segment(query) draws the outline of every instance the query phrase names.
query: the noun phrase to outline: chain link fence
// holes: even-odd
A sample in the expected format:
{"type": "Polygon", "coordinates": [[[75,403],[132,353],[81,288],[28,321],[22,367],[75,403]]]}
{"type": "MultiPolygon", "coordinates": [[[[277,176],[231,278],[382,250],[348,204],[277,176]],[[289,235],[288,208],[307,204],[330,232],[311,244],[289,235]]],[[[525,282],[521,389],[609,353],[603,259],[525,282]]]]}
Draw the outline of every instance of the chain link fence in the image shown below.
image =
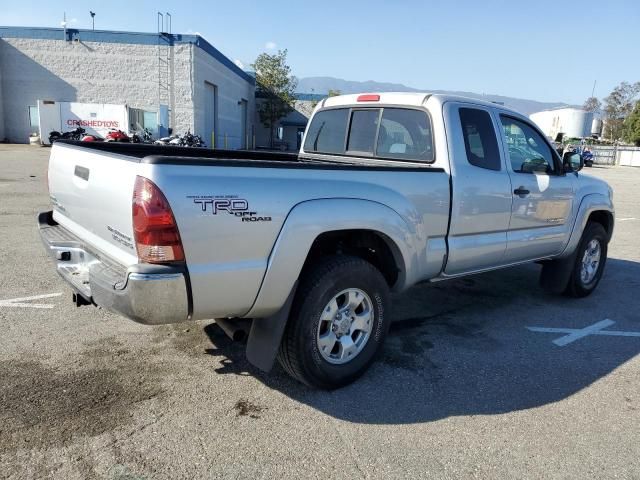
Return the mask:
{"type": "Polygon", "coordinates": [[[584,147],[589,149],[593,155],[593,161],[594,165],[607,166],[613,166],[617,165],[626,166],[640,166],[640,147],[622,146],[603,146],[591,145],[584,147]]]}
{"type": "Polygon", "coordinates": [[[616,165],[617,147],[611,146],[587,146],[591,151],[593,155],[593,161],[594,165],[611,166],[616,165]]]}

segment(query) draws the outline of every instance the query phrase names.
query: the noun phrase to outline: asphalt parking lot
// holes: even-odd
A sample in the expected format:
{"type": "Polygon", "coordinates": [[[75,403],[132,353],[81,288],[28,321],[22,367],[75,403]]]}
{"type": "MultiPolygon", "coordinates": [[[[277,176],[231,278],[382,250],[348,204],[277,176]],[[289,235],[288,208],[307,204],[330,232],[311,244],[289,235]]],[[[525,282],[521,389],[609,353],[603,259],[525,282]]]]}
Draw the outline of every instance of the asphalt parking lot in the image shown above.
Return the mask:
{"type": "Polygon", "coordinates": [[[36,213],[49,208],[46,181],[48,149],[0,144],[0,477],[5,478],[322,478],[640,478],[640,170],[627,167],[585,169],[589,173],[609,181],[615,190],[616,227],[603,280],[594,295],[580,300],[548,295],[538,288],[539,266],[530,265],[447,282],[420,285],[395,298],[394,322],[383,356],[358,383],[334,392],[313,391],[293,381],[278,367],[270,374],[261,373],[245,362],[243,347],[228,340],[215,324],[206,321],[155,327],[142,326],[93,307],[75,308],[70,291],[54,271],[41,245],[35,222],[36,213]]]}

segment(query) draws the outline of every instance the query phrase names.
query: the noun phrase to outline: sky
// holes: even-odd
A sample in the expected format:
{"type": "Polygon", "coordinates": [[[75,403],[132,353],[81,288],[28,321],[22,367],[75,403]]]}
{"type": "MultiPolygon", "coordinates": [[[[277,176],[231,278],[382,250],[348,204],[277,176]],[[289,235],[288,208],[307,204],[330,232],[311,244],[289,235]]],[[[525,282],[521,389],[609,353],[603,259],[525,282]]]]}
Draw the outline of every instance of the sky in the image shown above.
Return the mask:
{"type": "Polygon", "coordinates": [[[95,12],[96,29],[155,32],[157,28],[157,11],[172,13],[172,33],[198,33],[228,57],[248,70],[259,53],[288,49],[288,64],[296,77],[327,76],[360,81],[370,80],[399,83],[415,88],[453,90],[580,104],[590,95],[596,80],[595,96],[603,98],[621,81],[640,82],[640,0],[572,0],[449,1],[377,0],[262,1],[228,0],[223,2],[199,0],[165,1],[32,1],[0,0],[0,25],[59,27],[65,11],[70,28],[91,28],[90,10],[95,12]]]}

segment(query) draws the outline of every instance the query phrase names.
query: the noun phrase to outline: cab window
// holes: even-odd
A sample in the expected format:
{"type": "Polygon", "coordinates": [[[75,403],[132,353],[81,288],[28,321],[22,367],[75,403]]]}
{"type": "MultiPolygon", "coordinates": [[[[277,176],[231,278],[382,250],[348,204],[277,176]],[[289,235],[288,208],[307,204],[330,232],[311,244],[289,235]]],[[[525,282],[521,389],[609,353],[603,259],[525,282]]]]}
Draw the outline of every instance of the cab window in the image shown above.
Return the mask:
{"type": "Polygon", "coordinates": [[[304,144],[304,151],[308,153],[322,153],[355,156],[377,157],[383,159],[393,159],[409,161],[434,162],[434,153],[431,122],[428,113],[423,110],[403,108],[373,108],[339,108],[321,111],[314,116],[308,128],[304,144]]]}
{"type": "Polygon", "coordinates": [[[353,154],[374,155],[376,131],[377,133],[380,109],[364,109],[362,110],[353,110],[352,113],[347,148],[347,152],[353,154]]]}
{"type": "Polygon", "coordinates": [[[508,148],[509,159],[514,172],[521,173],[542,173],[551,174],[555,172],[554,157],[551,149],[541,135],[529,125],[519,120],[507,116],[501,115],[501,121],[508,148]]]}
{"type": "Polygon", "coordinates": [[[333,109],[319,112],[315,115],[306,135],[304,147],[305,151],[309,152],[328,153],[340,154],[344,152],[344,147],[348,116],[348,109],[333,109]]]}
{"type": "Polygon", "coordinates": [[[396,108],[384,108],[382,116],[378,136],[376,154],[381,157],[423,161],[433,161],[432,135],[429,118],[424,111],[396,108]]]}

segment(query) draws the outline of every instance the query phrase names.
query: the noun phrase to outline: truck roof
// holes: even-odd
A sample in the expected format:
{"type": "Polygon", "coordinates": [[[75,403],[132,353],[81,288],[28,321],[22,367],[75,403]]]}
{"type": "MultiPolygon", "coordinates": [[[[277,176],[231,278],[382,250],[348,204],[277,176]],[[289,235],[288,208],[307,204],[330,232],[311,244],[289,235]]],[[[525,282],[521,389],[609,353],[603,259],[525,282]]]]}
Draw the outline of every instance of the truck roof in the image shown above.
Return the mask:
{"type": "Polygon", "coordinates": [[[466,97],[458,95],[437,93],[423,92],[367,92],[369,93],[349,94],[329,97],[320,102],[319,108],[353,105],[363,105],[388,104],[414,106],[422,106],[430,98],[435,98],[441,103],[448,101],[459,101],[496,108],[515,113],[520,113],[503,105],[474,98],[466,97]],[[371,100],[359,101],[358,97],[369,96],[373,99],[377,96],[378,100],[371,100]]]}

